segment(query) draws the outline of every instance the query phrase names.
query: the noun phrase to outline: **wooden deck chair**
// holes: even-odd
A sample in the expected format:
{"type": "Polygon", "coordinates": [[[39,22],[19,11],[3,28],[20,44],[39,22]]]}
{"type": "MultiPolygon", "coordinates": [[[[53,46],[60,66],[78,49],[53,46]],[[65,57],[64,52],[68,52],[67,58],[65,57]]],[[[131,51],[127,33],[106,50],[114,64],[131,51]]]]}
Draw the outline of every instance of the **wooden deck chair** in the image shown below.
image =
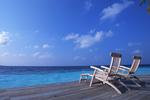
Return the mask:
{"type": "Polygon", "coordinates": [[[111,61],[109,68],[104,66],[100,66],[105,69],[103,71],[102,69],[92,66],[90,67],[94,69],[94,74],[93,72],[92,78],[90,82],[90,86],[92,86],[94,78],[95,79],[96,79],[103,83],[104,84],[106,84],[110,86],[114,89],[120,94],[123,93],[111,82],[114,81],[115,81],[113,76],[118,72],[118,68],[120,67],[121,59],[121,54],[117,53],[111,53],[111,58],[112,56],[111,61]]]}
{"type": "MultiPolygon", "coordinates": [[[[111,66],[113,66],[111,70],[111,73],[113,70],[117,72],[118,69],[115,69],[115,68],[118,68],[118,66],[120,66],[120,62],[121,62],[121,54],[118,53],[111,53],[111,56],[112,58],[111,59],[110,67],[102,66],[100,67],[100,70],[103,70],[103,71],[108,72],[110,71],[109,68],[111,68],[111,66]],[[116,66],[117,66],[117,67],[116,66]]],[[[84,73],[80,75],[80,80],[79,81],[80,84],[82,80],[87,81],[88,78],[93,76],[93,74],[90,74],[90,73],[84,73]]],[[[93,66],[92,69],[93,69],[93,66]]],[[[95,67],[96,68],[96,67],[95,67]]],[[[91,86],[91,85],[90,86],[91,86]]]]}
{"type": "Polygon", "coordinates": [[[132,64],[130,68],[125,66],[120,66],[120,67],[117,74],[120,75],[118,76],[125,79],[129,79],[134,82],[137,86],[141,87],[142,86],[138,83],[143,83],[143,81],[142,81],[137,77],[134,75],[139,66],[140,63],[142,58],[140,57],[142,56],[135,56],[134,55],[132,64]]]}
{"type": "Polygon", "coordinates": [[[82,80],[83,82],[83,80],[86,81],[90,78],[88,77],[92,77],[94,75],[89,73],[88,73],[84,73],[80,75],[80,78],[79,82],[80,84],[82,80]]]}

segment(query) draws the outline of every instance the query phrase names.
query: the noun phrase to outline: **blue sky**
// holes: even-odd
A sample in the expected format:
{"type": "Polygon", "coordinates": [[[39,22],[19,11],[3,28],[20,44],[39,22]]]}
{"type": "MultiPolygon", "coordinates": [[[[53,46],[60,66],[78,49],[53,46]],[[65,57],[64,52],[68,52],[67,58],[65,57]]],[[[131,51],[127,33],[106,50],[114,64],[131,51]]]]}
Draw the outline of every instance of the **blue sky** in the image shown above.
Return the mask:
{"type": "Polygon", "coordinates": [[[12,0],[0,0],[0,61],[0,65],[14,65],[53,66],[86,65],[90,65],[109,64],[110,60],[109,52],[119,52],[123,54],[122,64],[130,64],[132,61],[132,55],[142,55],[142,64],[148,64],[150,56],[149,52],[150,50],[149,42],[150,34],[150,15],[146,11],[146,5],[139,7],[139,0],[12,0]]]}

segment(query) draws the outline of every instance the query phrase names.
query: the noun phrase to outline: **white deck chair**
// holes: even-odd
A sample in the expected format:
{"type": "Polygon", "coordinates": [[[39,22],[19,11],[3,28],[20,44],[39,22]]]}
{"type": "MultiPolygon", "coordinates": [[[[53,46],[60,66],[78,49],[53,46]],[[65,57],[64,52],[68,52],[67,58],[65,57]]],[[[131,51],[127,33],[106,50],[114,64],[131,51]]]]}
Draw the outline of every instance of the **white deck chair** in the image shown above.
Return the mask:
{"type": "Polygon", "coordinates": [[[137,82],[141,82],[140,83],[144,81],[142,81],[137,77],[134,75],[139,66],[139,65],[141,61],[141,57],[139,56],[135,56],[134,55],[132,64],[130,68],[125,66],[120,66],[119,71],[118,69],[118,73],[117,73],[120,78],[129,79],[134,82],[137,86],[141,87],[141,85],[137,82]],[[137,80],[134,80],[135,79],[137,80]]]}
{"type": "MultiPolygon", "coordinates": [[[[111,58],[112,56],[111,60],[110,67],[102,66],[101,66],[100,70],[102,70],[106,72],[110,71],[109,68],[111,68],[111,66],[113,66],[111,70],[111,71],[111,73],[113,69],[114,71],[117,65],[117,67],[118,68],[119,65],[120,67],[121,58],[121,54],[117,53],[111,53],[111,58]]],[[[93,76],[93,74],[88,73],[84,73],[80,75],[80,79],[79,82],[80,84],[82,80],[87,81],[88,78],[93,76]]],[[[95,68],[97,67],[92,66],[91,68],[93,69],[93,67],[95,68]]],[[[119,69],[117,69],[116,69],[116,73],[117,71],[119,69]]]]}
{"type": "Polygon", "coordinates": [[[113,76],[116,75],[117,72],[120,66],[121,60],[121,54],[117,53],[111,53],[111,58],[112,56],[111,61],[111,62],[109,67],[101,66],[101,67],[105,69],[103,71],[102,69],[92,66],[90,67],[94,69],[94,74],[93,72],[92,78],[90,82],[90,86],[92,86],[94,78],[95,79],[96,79],[100,81],[104,84],[106,84],[110,86],[114,89],[120,94],[121,94],[121,91],[114,85],[113,85],[112,81],[115,81],[113,76]]]}

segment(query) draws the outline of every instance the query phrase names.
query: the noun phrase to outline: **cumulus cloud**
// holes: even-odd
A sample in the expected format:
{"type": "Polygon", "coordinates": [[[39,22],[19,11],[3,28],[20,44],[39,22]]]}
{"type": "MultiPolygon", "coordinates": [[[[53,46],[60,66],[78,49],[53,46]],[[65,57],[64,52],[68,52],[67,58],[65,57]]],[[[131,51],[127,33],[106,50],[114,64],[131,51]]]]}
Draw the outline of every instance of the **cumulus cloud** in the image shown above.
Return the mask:
{"type": "Polygon", "coordinates": [[[105,33],[106,37],[112,37],[113,36],[113,32],[109,30],[109,31],[105,33]]]}
{"type": "Polygon", "coordinates": [[[35,48],[35,49],[39,48],[39,45],[34,45],[33,48],[35,48]]]}
{"type": "Polygon", "coordinates": [[[140,46],[142,44],[139,42],[129,42],[128,45],[129,47],[136,46],[140,46]]]}
{"type": "Polygon", "coordinates": [[[49,48],[50,47],[49,44],[44,44],[43,43],[42,48],[49,48]]]}
{"type": "Polygon", "coordinates": [[[7,52],[3,52],[3,54],[2,52],[0,56],[3,57],[25,57],[27,55],[23,53],[13,53],[7,52]]]}
{"type": "Polygon", "coordinates": [[[141,52],[141,50],[137,49],[133,51],[133,54],[140,54],[141,52]]]}
{"type": "Polygon", "coordinates": [[[79,34],[76,34],[72,33],[68,35],[63,39],[67,40],[76,39],[79,37],[79,34]]]}
{"type": "Polygon", "coordinates": [[[91,0],[87,0],[86,2],[85,0],[85,10],[88,11],[92,8],[93,4],[92,4],[91,0]]]}
{"type": "Polygon", "coordinates": [[[47,44],[43,44],[41,45],[34,45],[33,48],[36,49],[43,48],[44,49],[49,48],[53,48],[55,46],[47,44]]]}
{"type": "Polygon", "coordinates": [[[75,42],[76,46],[76,47],[81,48],[86,48],[91,46],[97,43],[98,42],[103,40],[104,38],[112,36],[112,31],[105,32],[101,31],[97,32],[96,31],[95,35],[87,34],[88,35],[83,35],[79,36],[79,34],[74,34],[72,33],[66,36],[65,39],[66,40],[72,40],[74,44],[75,42]]]}
{"type": "Polygon", "coordinates": [[[43,54],[38,57],[39,59],[43,59],[50,58],[52,56],[49,54],[43,54]]]}
{"type": "Polygon", "coordinates": [[[26,55],[27,54],[19,53],[18,56],[21,57],[25,57],[26,55]]]}
{"type": "Polygon", "coordinates": [[[35,52],[34,54],[33,52],[33,57],[36,57],[40,55],[40,52],[35,52]]]}
{"type": "Polygon", "coordinates": [[[52,56],[48,53],[42,52],[35,52],[35,54],[34,52],[32,56],[39,59],[43,59],[50,58],[52,56]]]}
{"type": "Polygon", "coordinates": [[[76,61],[79,60],[85,60],[87,58],[79,56],[76,56],[72,59],[76,61]]]}
{"type": "Polygon", "coordinates": [[[132,4],[133,4],[133,1],[125,0],[121,3],[115,3],[110,6],[108,6],[108,7],[103,9],[102,11],[102,15],[100,19],[102,20],[107,19],[114,18],[115,17],[128,7],[132,4]]]}
{"type": "Polygon", "coordinates": [[[116,48],[115,51],[122,51],[124,49],[120,48],[116,48]]]}
{"type": "Polygon", "coordinates": [[[0,33],[0,45],[6,45],[9,41],[9,39],[8,32],[3,31],[1,32],[0,33]]]}
{"type": "Polygon", "coordinates": [[[0,55],[3,57],[8,56],[10,54],[7,52],[5,52],[0,55]]]}

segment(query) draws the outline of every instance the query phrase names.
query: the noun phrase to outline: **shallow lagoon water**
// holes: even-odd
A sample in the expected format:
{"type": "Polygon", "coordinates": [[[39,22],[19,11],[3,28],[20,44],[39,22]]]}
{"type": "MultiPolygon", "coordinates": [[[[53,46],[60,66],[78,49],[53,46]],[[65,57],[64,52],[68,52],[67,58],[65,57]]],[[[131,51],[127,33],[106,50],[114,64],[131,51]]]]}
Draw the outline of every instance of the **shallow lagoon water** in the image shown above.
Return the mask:
{"type": "MultiPolygon", "coordinates": [[[[55,83],[68,82],[75,81],[79,80],[80,74],[83,73],[91,73],[94,71],[88,68],[78,67],[55,67],[57,68],[53,67],[52,68],[46,67],[14,67],[8,66],[10,67],[4,66],[6,67],[0,67],[0,88],[9,88],[18,87],[29,86],[45,84],[55,83]]],[[[145,66],[147,67],[140,66],[136,74],[139,75],[150,75],[150,66],[145,66]]]]}

